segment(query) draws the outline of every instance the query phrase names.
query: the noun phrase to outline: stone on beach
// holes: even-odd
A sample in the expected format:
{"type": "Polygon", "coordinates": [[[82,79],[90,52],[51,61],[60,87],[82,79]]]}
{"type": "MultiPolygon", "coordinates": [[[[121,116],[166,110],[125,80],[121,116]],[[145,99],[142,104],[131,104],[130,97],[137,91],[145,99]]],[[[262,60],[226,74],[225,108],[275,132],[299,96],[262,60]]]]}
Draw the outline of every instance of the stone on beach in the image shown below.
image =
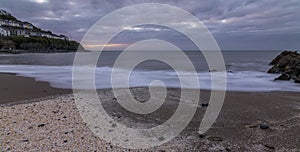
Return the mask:
{"type": "Polygon", "coordinates": [[[260,128],[263,129],[269,129],[269,126],[265,124],[260,124],[260,128]]]}
{"type": "Polygon", "coordinates": [[[38,127],[44,127],[46,125],[44,124],[39,124],[38,127]]]}
{"type": "Polygon", "coordinates": [[[199,138],[205,138],[206,136],[206,134],[199,134],[199,138]]]}
{"type": "Polygon", "coordinates": [[[275,147],[268,145],[263,145],[266,147],[270,149],[275,149],[275,147]]]}

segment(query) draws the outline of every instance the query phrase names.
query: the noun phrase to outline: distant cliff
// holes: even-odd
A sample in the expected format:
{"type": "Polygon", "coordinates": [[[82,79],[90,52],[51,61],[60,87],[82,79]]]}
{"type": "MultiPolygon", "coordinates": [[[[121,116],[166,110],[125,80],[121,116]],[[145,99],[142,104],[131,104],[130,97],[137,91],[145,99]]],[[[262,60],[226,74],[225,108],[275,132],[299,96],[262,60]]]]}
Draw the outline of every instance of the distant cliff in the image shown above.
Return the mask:
{"type": "Polygon", "coordinates": [[[67,36],[60,34],[60,35],[52,33],[51,31],[46,31],[37,27],[32,24],[28,22],[23,22],[19,20],[13,16],[9,13],[3,10],[0,10],[0,52],[9,53],[37,52],[57,52],[76,51],[78,47],[83,50],[83,48],[78,42],[69,40],[67,36]]]}

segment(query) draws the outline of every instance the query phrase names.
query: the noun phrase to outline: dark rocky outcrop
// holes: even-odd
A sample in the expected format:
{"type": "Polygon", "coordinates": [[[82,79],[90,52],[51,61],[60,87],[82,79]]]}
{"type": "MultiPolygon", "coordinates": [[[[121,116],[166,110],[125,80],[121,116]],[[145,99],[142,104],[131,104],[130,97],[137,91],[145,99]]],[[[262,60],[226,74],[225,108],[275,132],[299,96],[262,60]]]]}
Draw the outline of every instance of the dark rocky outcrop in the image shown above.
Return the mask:
{"type": "Polygon", "coordinates": [[[296,83],[299,83],[300,81],[300,54],[295,51],[283,51],[283,52],[274,59],[273,59],[269,65],[273,65],[274,66],[269,69],[268,73],[281,73],[281,75],[273,80],[292,80],[296,83]]]}

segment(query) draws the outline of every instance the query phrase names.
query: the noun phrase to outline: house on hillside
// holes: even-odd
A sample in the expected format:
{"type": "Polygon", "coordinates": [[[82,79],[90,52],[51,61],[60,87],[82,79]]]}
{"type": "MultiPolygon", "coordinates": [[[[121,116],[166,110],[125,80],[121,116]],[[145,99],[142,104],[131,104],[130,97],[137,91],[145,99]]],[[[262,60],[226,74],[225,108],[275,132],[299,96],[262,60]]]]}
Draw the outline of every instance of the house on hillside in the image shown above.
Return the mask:
{"type": "Polygon", "coordinates": [[[0,18],[0,25],[3,26],[8,26],[22,28],[23,26],[21,23],[9,20],[1,20],[0,18]]]}
{"type": "Polygon", "coordinates": [[[17,28],[9,27],[3,27],[1,28],[7,31],[7,35],[5,36],[25,36],[26,34],[27,32],[27,34],[29,33],[25,30],[17,28]]]}
{"type": "Polygon", "coordinates": [[[10,36],[10,31],[0,27],[0,36],[10,36]]]}
{"type": "Polygon", "coordinates": [[[51,34],[45,33],[41,33],[42,38],[43,37],[49,38],[53,38],[55,37],[51,34]]]}
{"type": "Polygon", "coordinates": [[[26,29],[33,29],[33,25],[29,23],[25,22],[26,23],[23,23],[22,27],[26,29]]]}
{"type": "Polygon", "coordinates": [[[8,20],[4,20],[0,19],[0,25],[3,26],[4,25],[5,26],[9,26],[22,28],[22,27],[21,23],[14,21],[8,20]]]}
{"type": "Polygon", "coordinates": [[[68,40],[69,40],[69,37],[66,36],[61,34],[60,36],[59,34],[59,39],[68,40]]]}
{"type": "Polygon", "coordinates": [[[0,18],[0,27],[2,25],[6,25],[6,21],[5,20],[1,20],[0,18]]]}
{"type": "Polygon", "coordinates": [[[8,26],[19,27],[21,28],[22,27],[21,23],[13,21],[8,21],[8,26]]]}
{"type": "Polygon", "coordinates": [[[31,37],[41,37],[43,35],[39,32],[35,32],[31,31],[30,34],[31,37]]]}
{"type": "Polygon", "coordinates": [[[31,23],[25,22],[24,23],[12,21],[6,20],[1,20],[0,18],[0,36],[15,36],[34,37],[44,37],[58,39],[65,40],[69,40],[69,38],[67,36],[63,35],[56,35],[49,31],[38,31],[34,30],[34,26],[31,23]]]}
{"type": "Polygon", "coordinates": [[[4,10],[1,10],[0,8],[0,36],[15,36],[34,37],[44,37],[58,39],[65,40],[69,40],[69,38],[67,36],[63,35],[57,35],[53,33],[50,31],[45,31],[34,26],[31,23],[27,22],[23,22],[18,20],[9,13],[4,10]]]}

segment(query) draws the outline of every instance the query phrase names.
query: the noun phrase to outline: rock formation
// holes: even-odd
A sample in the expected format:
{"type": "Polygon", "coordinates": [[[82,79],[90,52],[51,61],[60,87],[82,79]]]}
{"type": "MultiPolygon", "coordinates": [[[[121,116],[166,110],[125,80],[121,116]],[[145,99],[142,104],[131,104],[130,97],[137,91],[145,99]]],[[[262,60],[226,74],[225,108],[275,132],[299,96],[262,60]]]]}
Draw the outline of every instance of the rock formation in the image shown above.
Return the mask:
{"type": "Polygon", "coordinates": [[[296,83],[300,83],[300,54],[299,54],[295,51],[283,51],[283,52],[274,59],[273,59],[269,65],[273,65],[274,66],[270,69],[269,69],[268,73],[280,73],[281,75],[277,78],[274,79],[277,80],[292,80],[296,83]]]}

